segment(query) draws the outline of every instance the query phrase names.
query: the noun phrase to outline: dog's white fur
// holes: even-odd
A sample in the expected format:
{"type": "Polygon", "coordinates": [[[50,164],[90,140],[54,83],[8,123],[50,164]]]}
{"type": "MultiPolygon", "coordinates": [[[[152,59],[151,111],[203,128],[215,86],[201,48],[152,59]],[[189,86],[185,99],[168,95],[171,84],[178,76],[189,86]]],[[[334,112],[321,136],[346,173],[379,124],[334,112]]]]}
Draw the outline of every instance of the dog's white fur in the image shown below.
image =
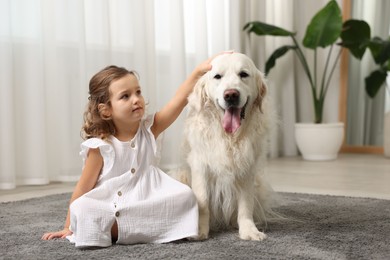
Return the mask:
{"type": "Polygon", "coordinates": [[[212,229],[224,226],[238,226],[240,239],[249,240],[262,240],[267,236],[258,230],[255,223],[265,223],[266,213],[271,212],[268,203],[268,188],[262,178],[267,152],[267,136],[272,124],[272,113],[269,107],[267,88],[263,75],[255,66],[251,59],[240,53],[227,53],[216,57],[212,62],[212,69],[199,80],[189,98],[188,113],[185,124],[185,144],[188,166],[173,174],[175,178],[191,186],[198,202],[199,210],[199,230],[198,239],[208,239],[210,224],[212,229]],[[222,123],[224,111],[229,108],[224,96],[227,90],[239,91],[239,99],[236,105],[239,109],[246,106],[241,125],[234,133],[225,130],[222,123]]]}

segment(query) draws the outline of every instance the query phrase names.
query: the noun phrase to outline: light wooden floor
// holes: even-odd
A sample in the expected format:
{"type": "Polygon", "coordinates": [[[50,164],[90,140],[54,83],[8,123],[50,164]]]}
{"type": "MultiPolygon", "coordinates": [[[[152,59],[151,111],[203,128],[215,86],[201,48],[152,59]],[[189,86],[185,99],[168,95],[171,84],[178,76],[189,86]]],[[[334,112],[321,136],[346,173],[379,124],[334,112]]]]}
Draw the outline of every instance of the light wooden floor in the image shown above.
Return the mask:
{"type": "Polygon", "coordinates": [[[300,158],[296,157],[287,157],[271,160],[268,167],[267,178],[273,188],[277,191],[335,195],[378,198],[390,200],[390,158],[386,158],[381,155],[353,154],[341,154],[337,160],[325,162],[314,162],[304,161],[300,158]]]}
{"type": "MultiPolygon", "coordinates": [[[[267,169],[266,178],[275,191],[320,194],[366,197],[386,199],[390,199],[390,159],[384,157],[380,155],[354,154],[341,154],[337,160],[324,162],[314,162],[304,161],[299,157],[286,157],[270,160],[267,169]]],[[[70,192],[73,190],[75,183],[51,183],[53,184],[42,186],[26,186],[18,187],[13,190],[4,190],[0,191],[0,202],[13,201],[59,193],[70,192]]]]}

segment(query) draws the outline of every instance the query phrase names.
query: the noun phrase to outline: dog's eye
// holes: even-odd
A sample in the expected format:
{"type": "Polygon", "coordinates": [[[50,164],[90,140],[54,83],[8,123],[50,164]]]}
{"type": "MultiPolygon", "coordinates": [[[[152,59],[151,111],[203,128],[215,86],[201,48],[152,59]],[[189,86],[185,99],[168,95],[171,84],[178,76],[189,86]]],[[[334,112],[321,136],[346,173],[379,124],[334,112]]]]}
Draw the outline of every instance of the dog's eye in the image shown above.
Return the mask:
{"type": "Polygon", "coordinates": [[[221,79],[223,77],[219,74],[216,74],[214,77],[214,79],[221,79]]]}
{"type": "Polygon", "coordinates": [[[249,76],[249,74],[243,71],[242,70],[239,74],[240,78],[245,78],[249,76]]]}

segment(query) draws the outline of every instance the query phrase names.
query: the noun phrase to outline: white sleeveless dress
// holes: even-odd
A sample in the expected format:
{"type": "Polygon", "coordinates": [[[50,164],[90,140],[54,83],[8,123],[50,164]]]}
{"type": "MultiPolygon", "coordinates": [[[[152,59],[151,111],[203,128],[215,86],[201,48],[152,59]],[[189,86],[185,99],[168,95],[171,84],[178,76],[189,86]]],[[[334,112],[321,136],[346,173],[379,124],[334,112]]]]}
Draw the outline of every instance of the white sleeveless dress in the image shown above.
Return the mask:
{"type": "Polygon", "coordinates": [[[87,247],[91,246],[106,247],[112,245],[111,228],[116,220],[118,227],[118,238],[117,243],[122,244],[149,243],[162,243],[189,237],[195,237],[198,232],[198,211],[196,199],[189,187],[171,178],[156,166],[157,147],[156,142],[150,128],[153,124],[154,114],[142,121],[135,137],[130,142],[122,142],[114,137],[110,138],[111,143],[95,138],[89,139],[82,143],[80,153],[85,161],[89,148],[99,148],[104,161],[104,165],[95,188],[74,201],[70,204],[71,223],[70,228],[74,233],[67,238],[78,247],[87,247]]]}

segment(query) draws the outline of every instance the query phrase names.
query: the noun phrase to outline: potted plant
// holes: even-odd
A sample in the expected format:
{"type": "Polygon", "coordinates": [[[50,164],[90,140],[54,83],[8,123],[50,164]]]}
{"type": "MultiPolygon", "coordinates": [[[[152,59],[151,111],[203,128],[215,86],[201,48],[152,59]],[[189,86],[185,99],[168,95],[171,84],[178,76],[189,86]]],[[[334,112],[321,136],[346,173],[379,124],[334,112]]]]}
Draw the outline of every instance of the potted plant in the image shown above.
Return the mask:
{"type": "MultiPolygon", "coordinates": [[[[361,60],[367,48],[370,50],[371,56],[378,67],[365,78],[365,88],[366,92],[371,98],[375,97],[382,86],[386,86],[386,78],[387,80],[387,86],[390,87],[390,37],[386,40],[376,37],[371,38],[371,31],[370,27],[367,23],[363,23],[358,27],[354,20],[344,22],[341,38],[343,39],[342,45],[348,48],[353,56],[358,59],[361,60]],[[355,36],[357,31],[364,32],[364,40],[358,44],[353,40],[348,41],[355,36]]],[[[390,157],[390,111],[385,111],[384,134],[384,150],[385,156],[390,157]]]]}
{"type": "MultiPolygon", "coordinates": [[[[337,155],[343,141],[344,127],[343,123],[323,123],[323,112],[325,99],[333,73],[340,57],[342,47],[354,46],[358,49],[359,44],[363,43],[365,36],[359,31],[344,35],[348,40],[348,44],[337,44],[336,42],[341,36],[343,25],[341,11],[336,1],[331,0],[328,4],[316,13],[306,28],[306,32],[302,42],[303,46],[314,51],[315,58],[311,68],[295,36],[297,34],[279,27],[257,21],[253,21],[246,24],[243,29],[249,34],[253,33],[259,36],[274,36],[291,37],[293,44],[280,47],[273,52],[266,62],[265,69],[265,75],[275,66],[276,60],[284,55],[291,50],[296,54],[303,68],[309,84],[312,95],[314,114],[314,123],[295,123],[295,135],[298,147],[304,159],[309,160],[331,160],[337,158],[337,155]],[[326,62],[321,77],[317,77],[317,51],[319,47],[324,48],[329,47],[326,62]],[[330,61],[334,47],[339,48],[339,52],[333,62],[330,61]]],[[[350,23],[356,26],[361,22],[355,20],[350,23]]]]}

